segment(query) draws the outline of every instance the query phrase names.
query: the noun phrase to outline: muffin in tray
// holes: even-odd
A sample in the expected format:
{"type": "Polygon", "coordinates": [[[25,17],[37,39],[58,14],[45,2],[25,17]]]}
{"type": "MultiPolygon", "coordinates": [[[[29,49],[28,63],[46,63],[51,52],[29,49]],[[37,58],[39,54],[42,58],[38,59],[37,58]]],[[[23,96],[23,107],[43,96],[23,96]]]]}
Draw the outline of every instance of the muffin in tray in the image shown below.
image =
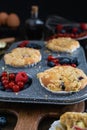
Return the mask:
{"type": "Polygon", "coordinates": [[[38,73],[37,76],[38,77],[41,84],[44,88],[52,92],[60,93],[63,92],[63,93],[66,92],[76,92],[86,87],[87,83],[87,77],[85,73],[81,69],[72,67],[73,66],[65,65],[60,66],[62,65],[54,67],[53,67],[47,70],[46,70],[43,72],[38,73]]]}
{"type": "Polygon", "coordinates": [[[46,46],[47,48],[53,51],[58,52],[64,52],[71,53],[75,51],[76,49],[80,47],[80,45],[78,41],[69,37],[58,37],[60,38],[55,38],[47,41],[46,46]]]}
{"type": "Polygon", "coordinates": [[[50,128],[48,129],[51,130],[87,130],[87,114],[85,111],[84,113],[78,112],[65,112],[65,113],[61,115],[59,120],[53,122],[50,128]]]}
{"type": "Polygon", "coordinates": [[[35,64],[41,61],[41,54],[39,50],[31,48],[24,47],[22,48],[18,47],[14,49],[10,52],[4,55],[4,58],[5,64],[10,65],[16,67],[30,66],[35,64]]]}

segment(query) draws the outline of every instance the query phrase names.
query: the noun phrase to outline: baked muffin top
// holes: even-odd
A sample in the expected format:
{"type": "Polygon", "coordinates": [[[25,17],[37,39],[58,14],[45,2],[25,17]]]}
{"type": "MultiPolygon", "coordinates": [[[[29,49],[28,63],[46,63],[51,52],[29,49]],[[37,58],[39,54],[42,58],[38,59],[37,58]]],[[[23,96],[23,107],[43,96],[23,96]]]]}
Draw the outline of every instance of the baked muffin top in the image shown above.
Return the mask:
{"type": "Polygon", "coordinates": [[[87,77],[86,75],[81,69],[72,67],[72,66],[65,65],[65,66],[63,65],[62,67],[61,65],[59,66],[53,67],[47,70],[46,70],[43,72],[38,73],[37,76],[38,77],[40,82],[43,87],[53,92],[62,92],[60,91],[67,92],[76,92],[84,88],[85,86],[86,88],[87,82],[87,77]]]}
{"type": "Polygon", "coordinates": [[[13,66],[18,67],[29,65],[35,64],[41,60],[41,54],[39,50],[31,48],[24,47],[22,48],[18,47],[14,49],[10,52],[4,55],[4,58],[5,64],[13,66]]]}
{"type": "Polygon", "coordinates": [[[80,45],[78,41],[69,37],[58,37],[60,38],[55,38],[48,41],[47,40],[46,46],[47,48],[53,51],[60,52],[66,52],[71,53],[76,50],[76,49],[80,47],[80,45]]]}

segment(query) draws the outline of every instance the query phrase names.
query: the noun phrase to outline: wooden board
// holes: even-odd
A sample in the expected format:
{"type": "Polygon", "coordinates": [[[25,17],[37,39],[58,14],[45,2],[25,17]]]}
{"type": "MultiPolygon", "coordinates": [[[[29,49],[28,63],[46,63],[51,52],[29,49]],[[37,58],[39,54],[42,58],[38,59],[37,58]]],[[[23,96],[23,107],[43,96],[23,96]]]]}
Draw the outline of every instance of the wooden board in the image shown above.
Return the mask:
{"type": "Polygon", "coordinates": [[[46,105],[32,104],[28,104],[12,103],[0,103],[0,114],[4,112],[8,119],[8,123],[7,126],[4,127],[3,130],[47,130],[49,127],[50,123],[52,123],[52,121],[58,119],[62,113],[67,112],[65,111],[70,111],[83,112],[85,108],[85,104],[84,102],[80,102],[80,103],[72,105],[65,106],[63,105],[46,105]]]}

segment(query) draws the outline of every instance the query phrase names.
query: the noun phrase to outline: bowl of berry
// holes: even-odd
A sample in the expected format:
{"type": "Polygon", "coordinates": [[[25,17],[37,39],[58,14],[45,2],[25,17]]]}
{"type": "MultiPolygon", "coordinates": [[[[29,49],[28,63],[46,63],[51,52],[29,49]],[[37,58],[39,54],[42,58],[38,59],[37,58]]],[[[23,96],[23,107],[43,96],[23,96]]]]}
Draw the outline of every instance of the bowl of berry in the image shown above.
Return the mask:
{"type": "Polygon", "coordinates": [[[79,40],[87,39],[87,23],[83,22],[78,23],[69,21],[69,20],[63,18],[58,16],[53,16],[49,17],[46,21],[46,28],[50,31],[48,32],[52,32],[47,35],[49,36],[46,36],[46,40],[47,40],[60,37],[69,37],[79,40]]]}
{"type": "Polygon", "coordinates": [[[3,71],[0,76],[0,89],[1,91],[12,92],[18,92],[23,90],[29,87],[32,83],[32,79],[26,72],[22,71],[16,73],[10,72],[12,73],[5,71],[3,71]]]}

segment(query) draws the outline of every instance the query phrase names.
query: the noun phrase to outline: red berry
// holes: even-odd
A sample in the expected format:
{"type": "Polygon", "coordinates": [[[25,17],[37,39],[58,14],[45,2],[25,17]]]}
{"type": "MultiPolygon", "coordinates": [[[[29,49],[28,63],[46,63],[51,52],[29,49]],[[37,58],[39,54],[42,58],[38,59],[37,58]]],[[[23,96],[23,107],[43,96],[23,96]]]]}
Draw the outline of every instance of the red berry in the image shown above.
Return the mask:
{"type": "Polygon", "coordinates": [[[73,27],[72,32],[73,33],[77,33],[78,29],[77,27],[73,27]]]}
{"type": "Polygon", "coordinates": [[[16,82],[21,81],[25,83],[28,81],[28,74],[27,76],[26,72],[21,72],[17,73],[15,80],[16,82]]]}
{"type": "Polygon", "coordinates": [[[51,55],[49,55],[47,59],[49,61],[51,61],[56,60],[54,59],[56,58],[51,55]]]}
{"type": "Polygon", "coordinates": [[[2,83],[4,86],[10,83],[9,82],[6,78],[5,80],[2,81],[2,83]]]}
{"type": "Polygon", "coordinates": [[[6,80],[8,80],[8,77],[3,77],[5,76],[1,77],[1,81],[6,80]]]}
{"type": "Polygon", "coordinates": [[[76,64],[71,64],[72,67],[76,67],[76,64]]]}
{"type": "Polygon", "coordinates": [[[14,73],[10,73],[9,76],[9,80],[15,80],[15,74],[14,73]]]}
{"type": "Polygon", "coordinates": [[[2,72],[1,76],[4,77],[6,77],[8,75],[6,71],[5,71],[3,72],[2,72]]]}
{"type": "Polygon", "coordinates": [[[20,81],[18,82],[17,83],[17,84],[21,90],[24,86],[24,82],[20,81]]]}
{"type": "Polygon", "coordinates": [[[81,29],[83,30],[87,30],[87,23],[81,23],[80,26],[81,29]]]}
{"type": "Polygon", "coordinates": [[[8,86],[10,87],[8,88],[14,88],[12,87],[16,84],[13,82],[9,82],[8,86]]]}
{"type": "Polygon", "coordinates": [[[61,31],[63,28],[64,27],[60,24],[59,23],[56,27],[57,31],[61,31]]]}
{"type": "Polygon", "coordinates": [[[9,85],[7,84],[3,86],[5,87],[3,88],[8,89],[9,87],[9,85]]]}
{"type": "Polygon", "coordinates": [[[55,58],[56,59],[52,60],[54,63],[58,63],[59,61],[59,60],[55,58]]]}
{"type": "Polygon", "coordinates": [[[12,88],[13,91],[15,92],[19,92],[20,90],[19,86],[18,85],[14,85],[12,88]]]}
{"type": "Polygon", "coordinates": [[[23,42],[19,44],[19,47],[26,47],[26,45],[30,42],[26,40],[27,41],[23,41],[23,42]]]}

